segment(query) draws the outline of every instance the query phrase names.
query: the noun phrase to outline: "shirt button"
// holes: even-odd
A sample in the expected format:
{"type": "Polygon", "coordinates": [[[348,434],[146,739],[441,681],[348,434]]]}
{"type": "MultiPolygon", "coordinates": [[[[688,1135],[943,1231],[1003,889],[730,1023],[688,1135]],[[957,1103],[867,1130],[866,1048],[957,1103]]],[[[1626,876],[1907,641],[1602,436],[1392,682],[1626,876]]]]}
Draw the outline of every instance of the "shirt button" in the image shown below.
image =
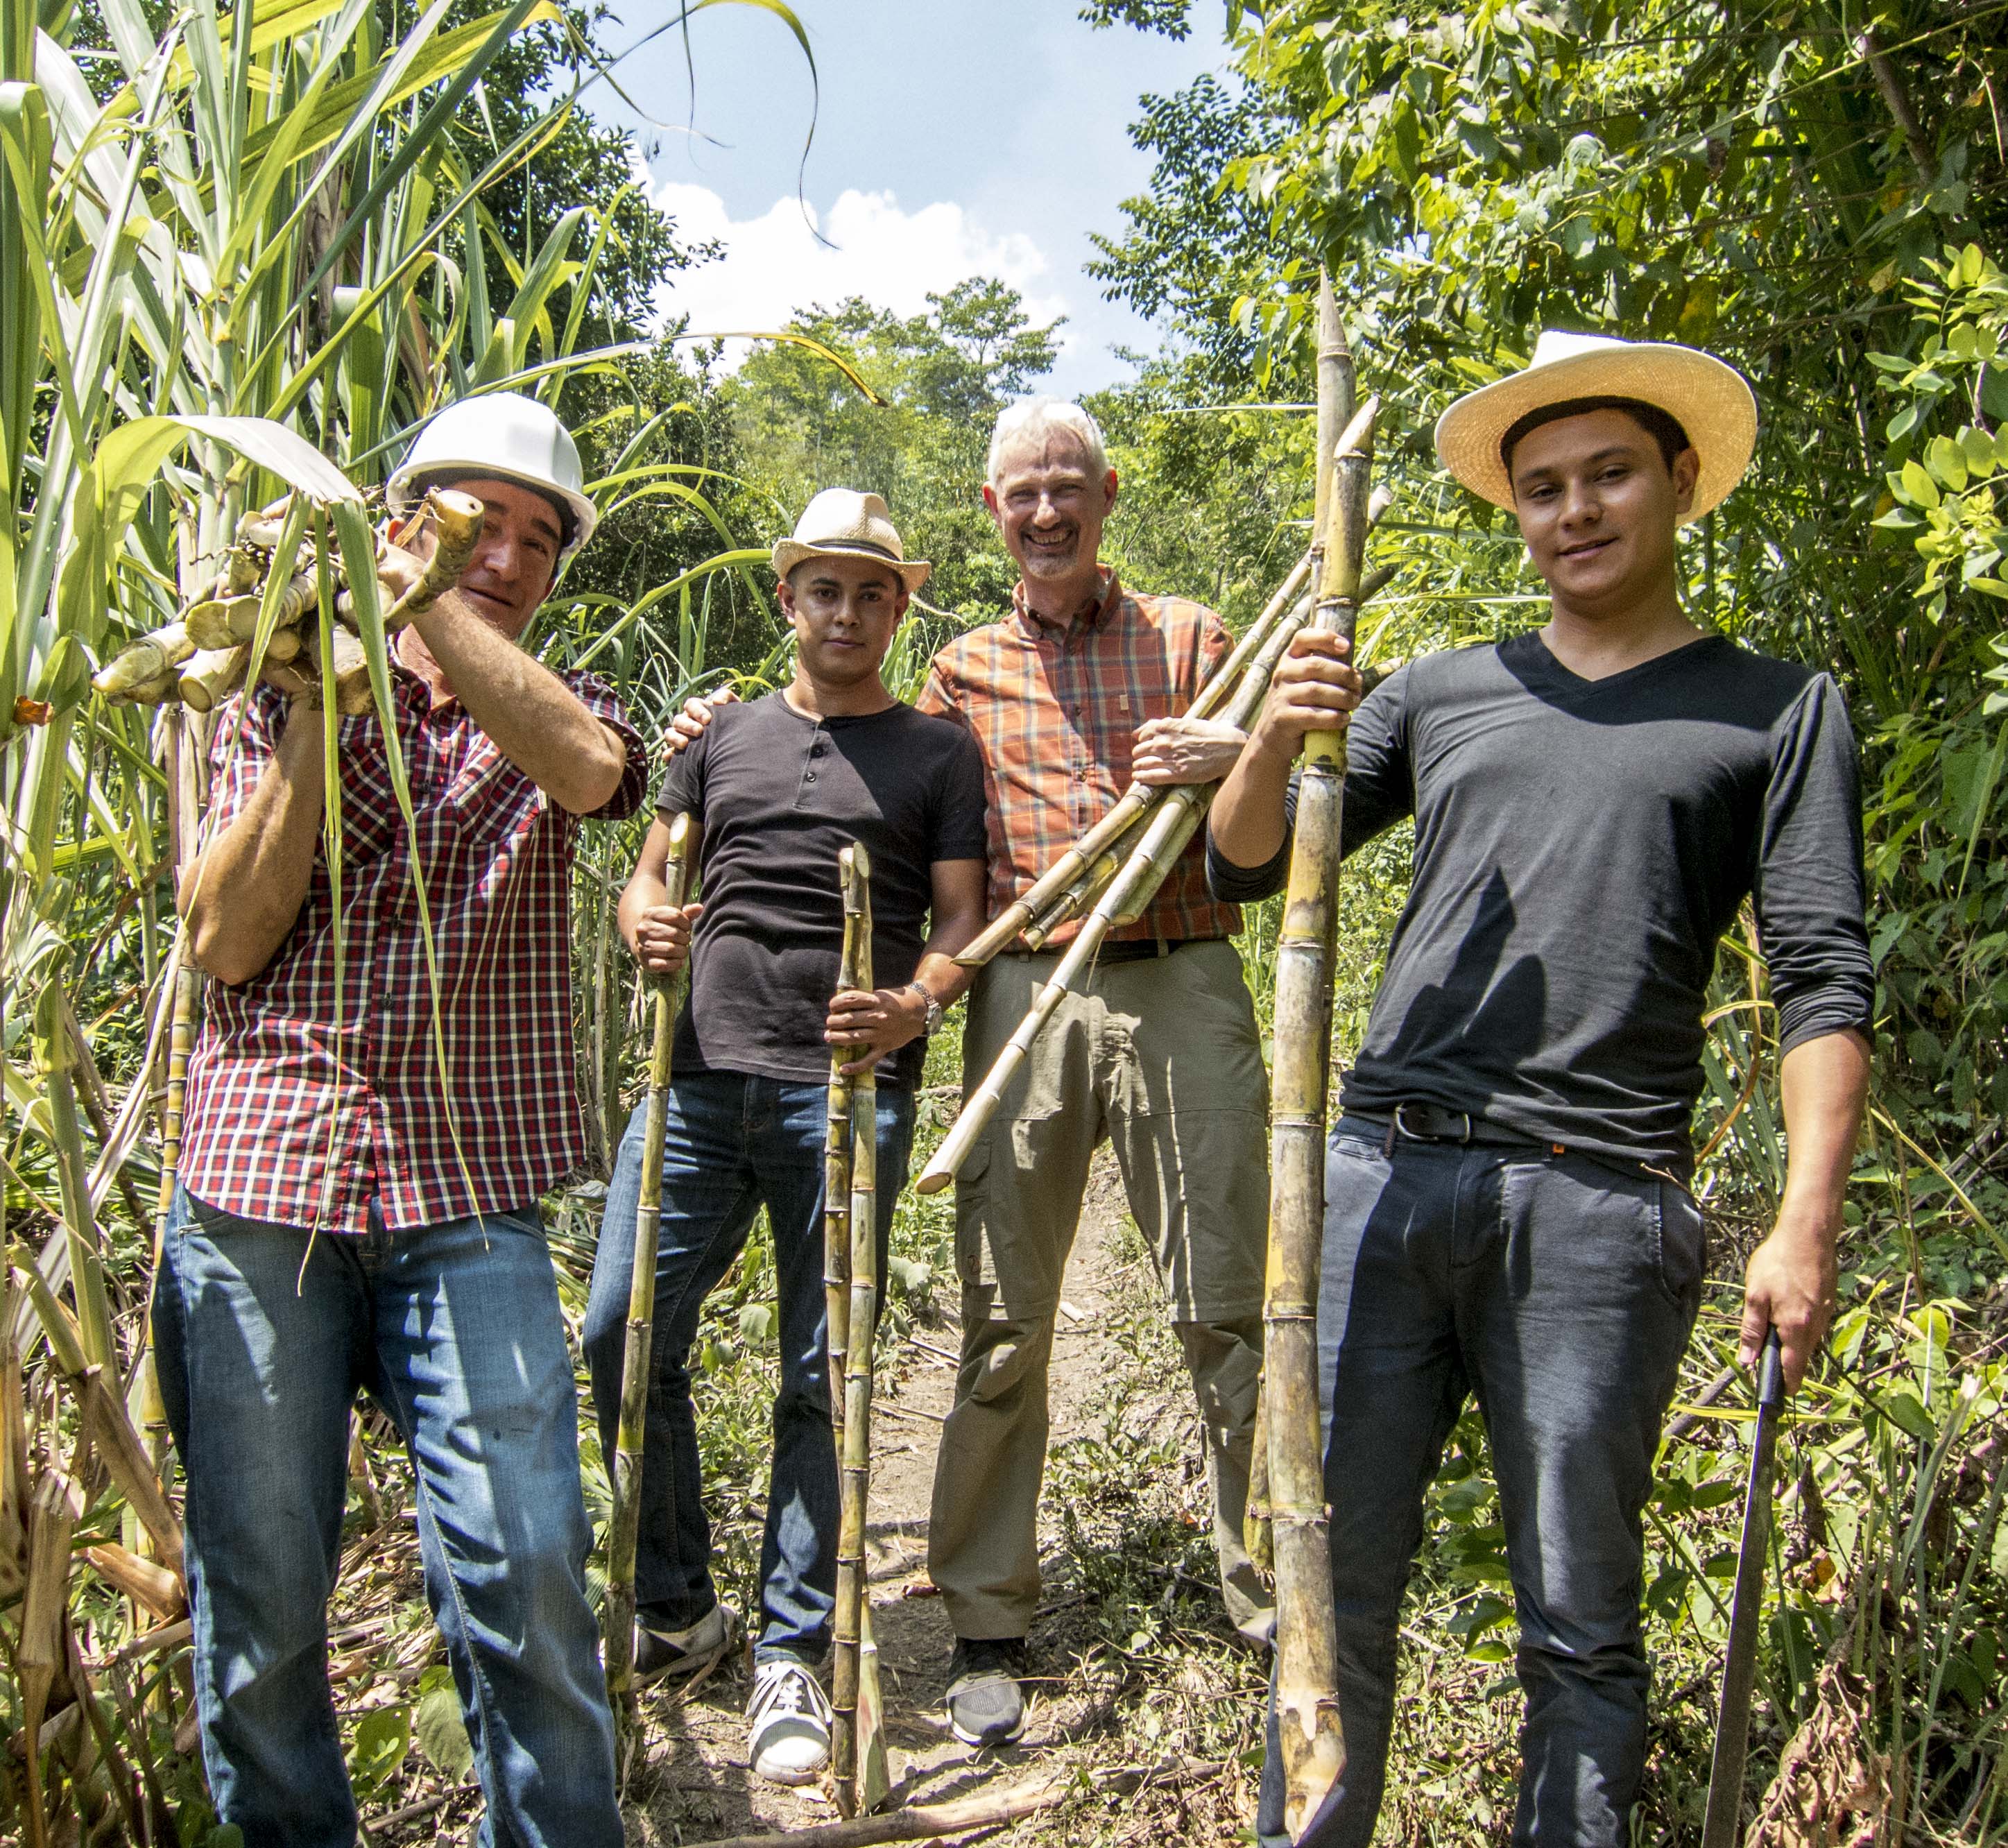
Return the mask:
{"type": "Polygon", "coordinates": [[[808,783],[813,784],[817,781],[817,773],[812,770],[807,773],[805,780],[808,783]]]}

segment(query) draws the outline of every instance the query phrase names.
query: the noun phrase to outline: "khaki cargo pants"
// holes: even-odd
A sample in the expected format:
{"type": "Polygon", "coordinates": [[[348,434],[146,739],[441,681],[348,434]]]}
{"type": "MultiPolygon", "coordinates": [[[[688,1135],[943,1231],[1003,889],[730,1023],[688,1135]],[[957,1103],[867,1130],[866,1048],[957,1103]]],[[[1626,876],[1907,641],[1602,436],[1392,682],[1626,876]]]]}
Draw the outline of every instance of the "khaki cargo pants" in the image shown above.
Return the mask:
{"type": "MultiPolygon", "coordinates": [[[[1028,1633],[1041,1592],[1035,1521],[1049,1430],[1047,1381],[1063,1274],[1095,1148],[1112,1139],[1132,1213],[1155,1255],[1198,1404],[1214,1506],[1214,1535],[1229,1618],[1252,1640],[1267,1636],[1273,1615],[1242,1540],[1263,1335],[1261,1318],[1268,1192],[1266,1078],[1250,999],[1232,943],[1194,943],[1160,958],[1108,965],[1056,1011],[957,1179],[957,1244],[963,1329],[960,1373],[939,1453],[929,1531],[928,1567],[959,1637],[1022,1637],[1028,1633]]],[[[964,1045],[965,1085],[974,1088],[1025,1014],[1059,958],[1003,955],[986,966],[971,993],[964,1045]]]]}

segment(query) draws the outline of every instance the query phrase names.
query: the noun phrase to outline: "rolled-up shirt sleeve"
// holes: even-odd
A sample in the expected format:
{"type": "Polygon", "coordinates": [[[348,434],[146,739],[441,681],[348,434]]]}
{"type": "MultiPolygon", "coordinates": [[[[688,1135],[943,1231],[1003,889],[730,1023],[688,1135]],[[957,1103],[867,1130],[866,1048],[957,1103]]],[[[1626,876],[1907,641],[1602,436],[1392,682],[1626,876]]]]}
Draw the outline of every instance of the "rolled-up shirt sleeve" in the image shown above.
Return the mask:
{"type": "MultiPolygon", "coordinates": [[[[1407,688],[1410,667],[1403,667],[1374,689],[1352,716],[1349,731],[1342,834],[1344,853],[1349,854],[1413,812],[1414,790],[1408,740],[1407,688]]],[[[1215,900],[1239,904],[1253,903],[1282,890],[1288,878],[1301,770],[1292,773],[1285,795],[1285,837],[1275,855],[1259,867],[1242,867],[1221,854],[1209,828],[1205,839],[1207,884],[1215,900]]]]}
{"type": "Polygon", "coordinates": [[[1872,1032],[1875,980],[1867,932],[1859,769],[1855,742],[1840,692],[1830,676],[1815,678],[1776,724],[1753,895],[1760,945],[1767,962],[1781,1054],[1814,1037],[1850,1029],[1872,1032]]]}
{"type": "Polygon", "coordinates": [[[621,780],[606,802],[581,819],[619,820],[628,817],[642,807],[649,788],[649,763],[647,748],[628,719],[624,707],[606,681],[589,672],[578,669],[560,676],[589,712],[619,738],[624,747],[625,758],[621,780]]]}

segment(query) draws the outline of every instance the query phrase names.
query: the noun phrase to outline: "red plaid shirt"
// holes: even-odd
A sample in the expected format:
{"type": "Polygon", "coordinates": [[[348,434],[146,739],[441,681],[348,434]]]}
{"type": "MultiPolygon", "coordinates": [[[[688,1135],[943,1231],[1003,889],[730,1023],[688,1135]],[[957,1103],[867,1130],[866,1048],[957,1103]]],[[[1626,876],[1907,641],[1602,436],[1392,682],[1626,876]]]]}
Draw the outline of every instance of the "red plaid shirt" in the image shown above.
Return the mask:
{"type": "MultiPolygon", "coordinates": [[[[995,916],[1110,809],[1130,784],[1133,733],[1147,720],[1181,715],[1232,643],[1218,615],[1183,598],[1127,594],[1109,570],[1101,598],[1064,625],[1047,622],[1027,609],[1020,586],[1010,618],[975,629],[950,643],[935,656],[918,708],[961,720],[975,735],[985,763],[988,808],[989,915],[995,916]]],[[[1212,901],[1205,885],[1203,830],[1165,880],[1152,905],[1136,924],[1110,933],[1110,940],[1225,937],[1240,928],[1239,908],[1212,901]]],[[[1054,944],[1066,942],[1080,927],[1072,923],[1055,934],[1054,944]]]]}
{"type": "MultiPolygon", "coordinates": [[[[417,830],[408,834],[392,790],[383,731],[373,716],[340,719],[341,862],[341,944],[324,849],[318,851],[301,915],[270,966],[245,985],[208,984],[207,1018],[189,1064],[181,1176],[191,1195],[248,1219],[360,1234],[373,1195],[389,1227],[401,1228],[529,1205],[586,1159],[576,1099],[569,973],[569,894],[577,823],[507,759],[456,701],[433,706],[424,681],[394,666],[395,713],[417,830]],[[412,871],[422,875],[437,966],[437,1032],[412,871]]],[[[227,706],[214,736],[215,826],[225,827],[245,805],[273,753],[286,703],[263,685],[250,700],[236,749],[230,749],[238,701],[227,706]]],[[[610,690],[592,674],[567,673],[565,683],[627,743],[622,784],[598,815],[616,819],[634,812],[646,793],[647,756],[610,690]]]]}

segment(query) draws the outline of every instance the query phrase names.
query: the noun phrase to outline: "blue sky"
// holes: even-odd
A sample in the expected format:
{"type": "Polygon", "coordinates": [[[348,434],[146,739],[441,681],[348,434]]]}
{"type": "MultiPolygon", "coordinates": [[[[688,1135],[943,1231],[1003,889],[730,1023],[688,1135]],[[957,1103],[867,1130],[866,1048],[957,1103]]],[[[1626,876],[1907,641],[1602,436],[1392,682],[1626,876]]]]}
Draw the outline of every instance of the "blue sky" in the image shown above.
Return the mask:
{"type": "MultiPolygon", "coordinates": [[[[1218,5],[1200,0],[1197,30],[1183,45],[1119,27],[1094,31],[1077,19],[1079,0],[793,0],[814,48],[822,97],[801,191],[833,250],[811,235],[795,193],[813,101],[808,69],[785,25],[755,7],[714,6],[691,21],[697,128],[723,146],[685,133],[693,114],[681,34],[667,33],[619,65],[620,83],[647,116],[596,86],[592,110],[656,144],[649,170],[658,198],[692,237],[723,239],[725,259],[679,279],[665,299],[699,330],[777,327],[796,309],[857,292],[905,313],[923,309],[925,296],[974,274],[997,274],[1018,288],[1041,320],[1066,313],[1065,348],[1051,388],[1079,393],[1126,375],[1112,347],[1155,348],[1157,331],[1100,296],[1082,267],[1093,254],[1090,233],[1121,230],[1120,200],[1143,189],[1150,163],[1127,140],[1139,94],[1175,90],[1204,69],[1223,68],[1218,5]]],[[[642,36],[652,9],[630,4],[609,42],[624,47],[642,36]]]]}

